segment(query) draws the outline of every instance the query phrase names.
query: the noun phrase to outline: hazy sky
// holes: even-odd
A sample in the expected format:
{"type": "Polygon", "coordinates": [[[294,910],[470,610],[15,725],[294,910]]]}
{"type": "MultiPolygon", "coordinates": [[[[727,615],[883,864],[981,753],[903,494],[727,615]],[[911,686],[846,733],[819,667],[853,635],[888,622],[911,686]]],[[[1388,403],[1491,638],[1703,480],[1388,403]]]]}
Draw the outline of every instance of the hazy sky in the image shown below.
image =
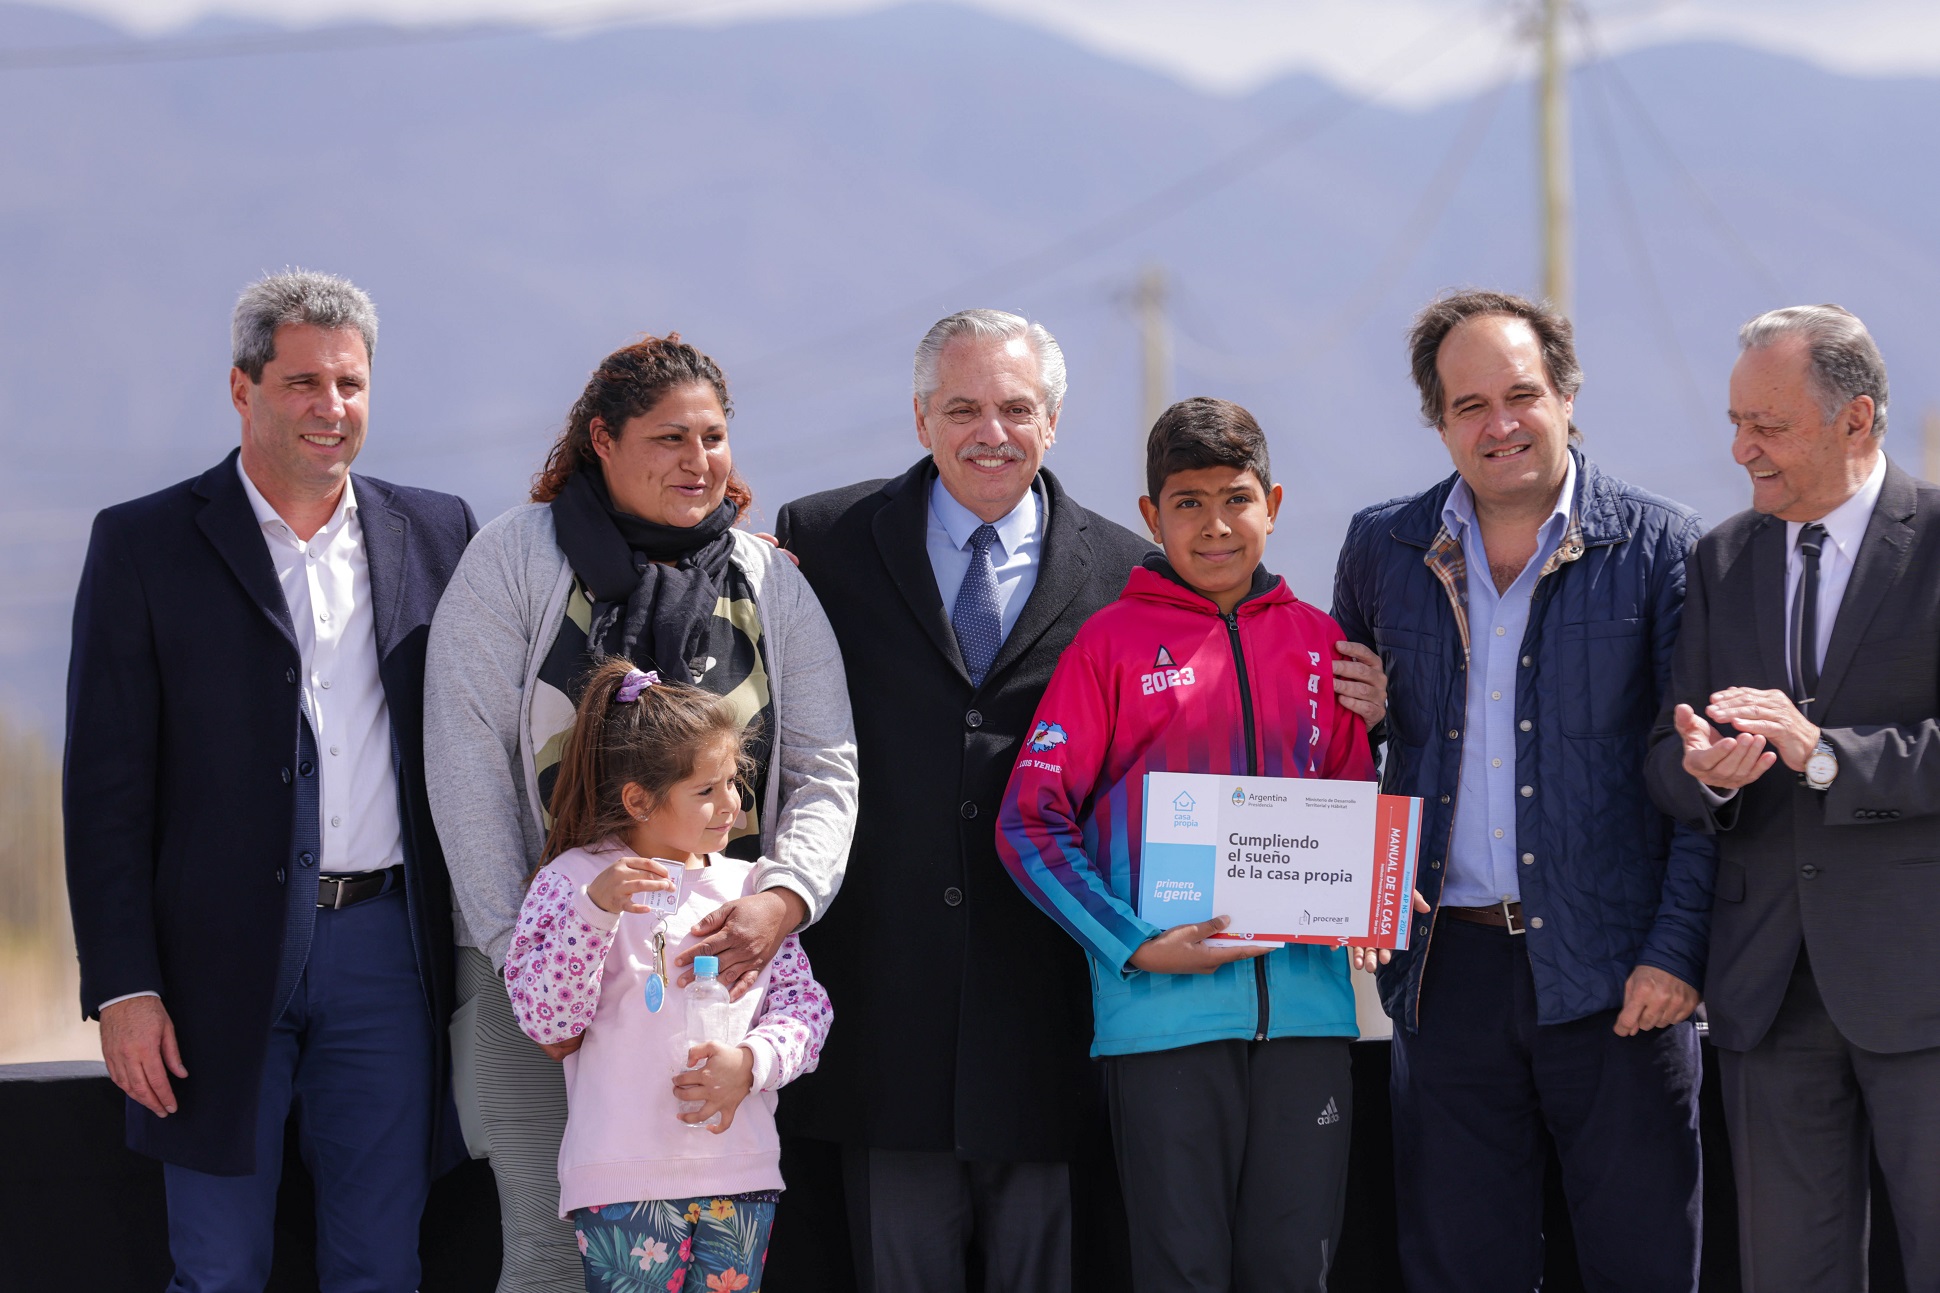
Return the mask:
{"type": "MultiPolygon", "coordinates": [[[[1241,92],[1288,70],[1313,70],[1358,91],[1401,102],[1423,102],[1468,89],[1498,76],[1506,37],[1524,21],[1535,0],[954,0],[1054,30],[1091,48],[1164,71],[1201,88],[1241,92]],[[1444,52],[1405,84],[1391,84],[1382,66],[1422,41],[1444,44],[1444,52]]],[[[1940,5],[1930,0],[1588,0],[1584,3],[1602,43],[1612,49],[1695,38],[1723,38],[1802,56],[1841,71],[1869,74],[1940,73],[1940,5]]],[[[414,23],[514,17],[567,28],[650,15],[656,20],[714,24],[786,15],[850,12],[885,6],[882,0],[38,0],[117,19],[141,31],[159,33],[210,14],[242,15],[293,23],[368,17],[414,23]]]]}

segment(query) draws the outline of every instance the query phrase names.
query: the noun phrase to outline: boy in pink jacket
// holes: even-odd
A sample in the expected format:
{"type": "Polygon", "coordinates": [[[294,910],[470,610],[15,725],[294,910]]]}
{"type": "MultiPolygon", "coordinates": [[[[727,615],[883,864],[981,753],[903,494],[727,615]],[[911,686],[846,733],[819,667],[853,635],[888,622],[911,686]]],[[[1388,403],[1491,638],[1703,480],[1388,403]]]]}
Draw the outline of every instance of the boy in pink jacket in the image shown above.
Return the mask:
{"type": "Polygon", "coordinates": [[[1299,600],[1260,564],[1283,494],[1271,481],[1265,437],[1246,409],[1204,397],[1173,405],[1151,429],[1142,515],[1165,553],[1133,571],[1121,598],[1089,619],[1056,669],[1009,785],[999,820],[999,852],[1022,891],[1084,946],[1092,963],[1095,1056],[1105,1059],[1116,1153],[1129,1212],[1136,1290],[1323,1289],[1340,1230],[1351,1116],[1348,1041],[1358,1034],[1346,952],[1329,947],[1207,943],[1226,918],[1163,929],[1138,916],[1144,776],[1155,771],[1372,780],[1376,771],[1364,722],[1337,699],[1331,678],[1342,631],[1327,614],[1299,600]]]}

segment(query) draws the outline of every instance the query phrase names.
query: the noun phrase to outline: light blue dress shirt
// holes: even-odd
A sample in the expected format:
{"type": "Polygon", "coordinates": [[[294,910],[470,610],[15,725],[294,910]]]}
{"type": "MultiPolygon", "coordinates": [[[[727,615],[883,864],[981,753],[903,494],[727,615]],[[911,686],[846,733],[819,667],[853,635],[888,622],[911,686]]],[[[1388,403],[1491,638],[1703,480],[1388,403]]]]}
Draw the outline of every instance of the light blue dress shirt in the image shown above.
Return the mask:
{"type": "MultiPolygon", "coordinates": [[[[989,552],[996,579],[1002,632],[1006,640],[1035,584],[1037,563],[1043,539],[1046,512],[1035,485],[1011,512],[993,523],[998,535],[989,552]]],[[[932,483],[926,539],[927,552],[946,616],[952,611],[971,559],[970,540],[983,521],[952,496],[939,477],[932,483]]]]}
{"type": "Polygon", "coordinates": [[[1540,528],[1535,553],[1507,592],[1497,595],[1469,486],[1458,479],[1444,506],[1441,522],[1462,544],[1466,567],[1470,651],[1464,736],[1447,875],[1441,894],[1442,905],[1479,907],[1520,900],[1516,822],[1519,790],[1516,778],[1516,686],[1536,581],[1567,533],[1577,477],[1573,454],[1554,511],[1540,528]]]}

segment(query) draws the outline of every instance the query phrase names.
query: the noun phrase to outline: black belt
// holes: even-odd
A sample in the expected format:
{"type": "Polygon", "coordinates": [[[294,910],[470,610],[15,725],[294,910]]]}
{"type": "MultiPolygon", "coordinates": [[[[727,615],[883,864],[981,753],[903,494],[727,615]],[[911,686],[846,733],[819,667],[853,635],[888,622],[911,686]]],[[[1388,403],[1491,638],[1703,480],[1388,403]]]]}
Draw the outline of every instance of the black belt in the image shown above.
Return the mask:
{"type": "Polygon", "coordinates": [[[1487,907],[1471,907],[1445,906],[1441,908],[1442,914],[1461,921],[1505,929],[1512,935],[1523,935],[1522,904],[1505,899],[1496,905],[1487,907]]]}
{"type": "Polygon", "coordinates": [[[346,875],[320,875],[318,885],[317,907],[327,909],[339,909],[355,905],[381,895],[403,882],[403,865],[399,864],[384,870],[346,875]]]}

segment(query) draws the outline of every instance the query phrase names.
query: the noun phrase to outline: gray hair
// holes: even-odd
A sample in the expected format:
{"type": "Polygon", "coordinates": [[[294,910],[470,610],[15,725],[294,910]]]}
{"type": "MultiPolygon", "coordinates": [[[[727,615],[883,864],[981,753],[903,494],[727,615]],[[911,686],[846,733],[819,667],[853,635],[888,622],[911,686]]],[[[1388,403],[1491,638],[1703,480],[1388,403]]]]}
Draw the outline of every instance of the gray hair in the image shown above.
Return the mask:
{"type": "Polygon", "coordinates": [[[1887,421],[1888,379],[1883,358],[1861,319],[1836,304],[1785,307],[1762,314],[1745,323],[1738,334],[1741,353],[1766,347],[1790,336],[1804,339],[1808,350],[1808,384],[1828,422],[1859,395],[1870,396],[1874,407],[1872,434],[1877,439],[1885,434],[1887,421]]]}
{"type": "Polygon", "coordinates": [[[374,354],[378,323],[375,307],[366,293],[344,278],[308,270],[292,269],[266,276],[248,285],[238,297],[232,322],[232,363],[254,382],[260,382],[265,366],[275,359],[274,334],[279,327],[294,324],[308,324],[328,330],[355,327],[362,336],[368,361],[374,354]]]}
{"type": "Polygon", "coordinates": [[[1048,412],[1055,413],[1061,406],[1067,387],[1066,367],[1062,351],[1054,337],[1040,324],[1018,315],[993,309],[969,309],[937,321],[922,339],[915,352],[913,389],[918,404],[926,410],[937,387],[940,358],[948,343],[962,336],[981,341],[1006,342],[1022,337],[1028,341],[1038,361],[1040,395],[1048,412]]]}

